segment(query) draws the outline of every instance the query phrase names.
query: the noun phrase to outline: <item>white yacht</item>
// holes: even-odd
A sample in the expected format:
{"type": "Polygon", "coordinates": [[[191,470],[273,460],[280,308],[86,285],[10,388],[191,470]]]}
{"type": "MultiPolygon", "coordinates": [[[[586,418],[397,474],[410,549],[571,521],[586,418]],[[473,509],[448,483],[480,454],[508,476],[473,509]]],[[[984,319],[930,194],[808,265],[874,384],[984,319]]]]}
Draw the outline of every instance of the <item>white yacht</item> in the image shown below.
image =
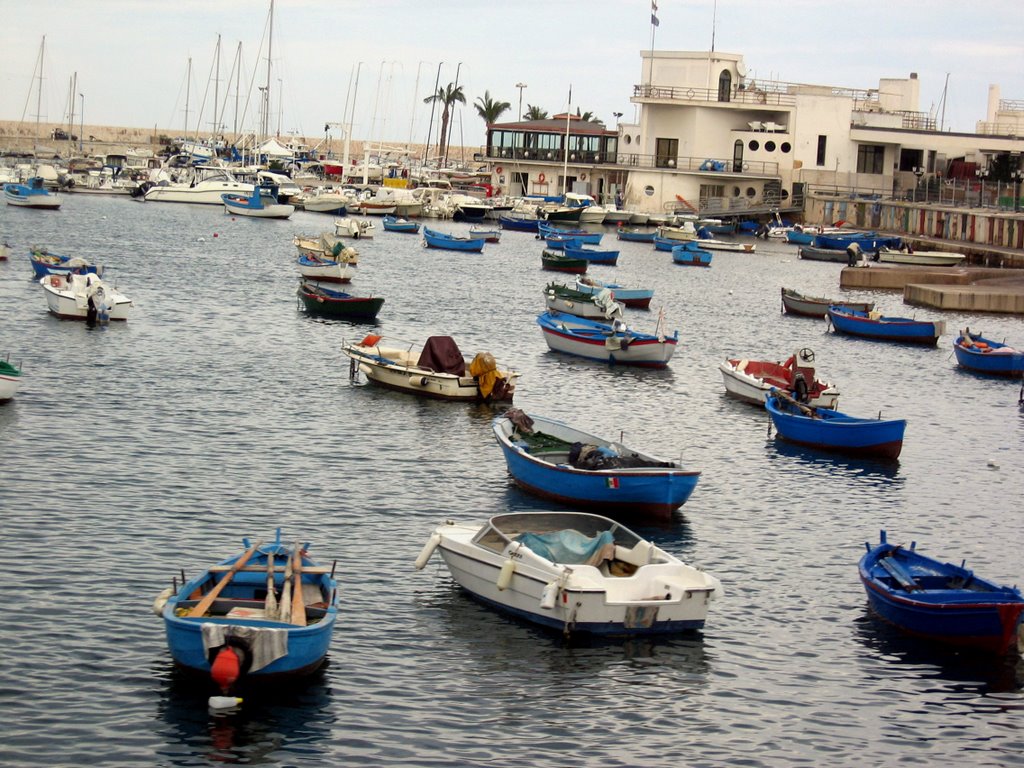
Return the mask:
{"type": "Polygon", "coordinates": [[[247,195],[253,192],[255,185],[237,180],[225,167],[200,165],[199,166],[176,169],[161,168],[156,174],[156,178],[152,178],[144,194],[145,201],[223,205],[222,194],[228,193],[240,195],[247,195]]]}

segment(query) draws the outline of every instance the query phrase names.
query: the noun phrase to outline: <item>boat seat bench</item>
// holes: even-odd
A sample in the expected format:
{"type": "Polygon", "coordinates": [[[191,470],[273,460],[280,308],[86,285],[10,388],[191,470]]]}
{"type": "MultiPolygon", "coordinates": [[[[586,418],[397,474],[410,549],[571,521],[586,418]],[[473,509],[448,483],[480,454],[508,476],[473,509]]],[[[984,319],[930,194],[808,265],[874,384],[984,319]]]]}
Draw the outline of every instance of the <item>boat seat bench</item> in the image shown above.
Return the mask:
{"type": "Polygon", "coordinates": [[[879,565],[902,587],[909,592],[918,589],[920,585],[916,581],[912,575],[908,572],[897,562],[890,557],[883,557],[878,560],[879,565]]]}

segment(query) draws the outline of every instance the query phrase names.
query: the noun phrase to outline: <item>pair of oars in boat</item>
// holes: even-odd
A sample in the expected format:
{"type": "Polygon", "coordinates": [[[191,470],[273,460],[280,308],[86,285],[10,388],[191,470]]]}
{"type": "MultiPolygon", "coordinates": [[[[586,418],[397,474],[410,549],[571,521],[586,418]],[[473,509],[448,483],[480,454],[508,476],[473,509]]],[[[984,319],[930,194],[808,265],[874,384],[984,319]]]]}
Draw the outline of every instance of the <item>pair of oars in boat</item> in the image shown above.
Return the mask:
{"type": "MultiPolygon", "coordinates": [[[[281,601],[284,609],[280,620],[302,626],[306,624],[304,603],[301,585],[302,563],[300,548],[297,541],[293,549],[293,556],[289,554],[286,566],[281,601]],[[295,585],[293,591],[292,586],[293,580],[295,585]]],[[[219,582],[189,612],[189,617],[200,617],[205,615],[221,592],[244,566],[263,542],[259,541],[243,554],[219,582]]],[[[277,603],[273,583],[273,553],[268,555],[268,580],[267,614],[270,619],[272,613],[277,613],[277,603]]]]}

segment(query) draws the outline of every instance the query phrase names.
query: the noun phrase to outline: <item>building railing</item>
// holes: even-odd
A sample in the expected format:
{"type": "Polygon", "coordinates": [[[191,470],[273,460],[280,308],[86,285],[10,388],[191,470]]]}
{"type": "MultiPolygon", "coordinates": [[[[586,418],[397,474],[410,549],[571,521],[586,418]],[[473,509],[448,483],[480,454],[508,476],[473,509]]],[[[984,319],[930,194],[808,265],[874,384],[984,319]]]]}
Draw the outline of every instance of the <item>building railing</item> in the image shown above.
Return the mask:
{"type": "Polygon", "coordinates": [[[1012,99],[999,99],[999,111],[1024,111],[1024,100],[1012,99]]]}
{"type": "Polygon", "coordinates": [[[796,105],[796,96],[785,92],[760,87],[741,84],[731,89],[728,99],[721,99],[718,89],[647,85],[634,85],[633,98],[668,101],[707,103],[726,103],[739,104],[754,107],[766,106],[771,107],[791,107],[796,105]]]}
{"type": "Polygon", "coordinates": [[[994,136],[1007,136],[1012,137],[1020,135],[1022,131],[1019,123],[980,122],[976,124],[976,133],[983,135],[994,136]]]}
{"type": "MultiPolygon", "coordinates": [[[[576,166],[581,164],[614,166],[628,169],[639,168],[654,168],[687,172],[711,172],[778,177],[780,163],[763,161],[745,161],[740,169],[736,169],[733,159],[657,155],[625,152],[612,153],[592,152],[575,153],[570,151],[568,162],[576,166]]],[[[503,148],[493,148],[481,147],[479,152],[474,154],[474,160],[481,162],[491,161],[496,163],[520,161],[560,164],[565,162],[564,152],[555,150],[531,150],[503,148]]]]}
{"type": "Polygon", "coordinates": [[[902,183],[898,178],[892,188],[871,188],[821,184],[808,185],[808,194],[815,197],[831,197],[845,199],[880,200],[892,200],[916,203],[928,203],[954,207],[987,208],[1009,211],[1020,211],[1023,202],[1021,183],[997,181],[983,183],[977,180],[957,179],[942,179],[927,176],[916,183],[902,183]]]}

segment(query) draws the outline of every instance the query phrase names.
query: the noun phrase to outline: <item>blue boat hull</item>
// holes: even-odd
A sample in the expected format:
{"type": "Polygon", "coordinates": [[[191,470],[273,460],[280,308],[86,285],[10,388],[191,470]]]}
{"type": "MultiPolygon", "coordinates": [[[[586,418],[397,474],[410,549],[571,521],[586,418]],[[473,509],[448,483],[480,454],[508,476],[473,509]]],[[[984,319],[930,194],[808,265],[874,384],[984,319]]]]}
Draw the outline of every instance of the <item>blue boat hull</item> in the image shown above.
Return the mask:
{"type": "Polygon", "coordinates": [[[674,263],[685,266],[695,266],[708,267],[711,265],[712,255],[710,252],[691,246],[678,245],[672,249],[672,258],[674,263]]]}
{"type": "Polygon", "coordinates": [[[540,219],[531,219],[506,216],[499,216],[499,223],[502,229],[517,231],[537,232],[540,219]]]}
{"type": "Polygon", "coordinates": [[[909,318],[879,316],[874,318],[868,313],[831,306],[827,311],[827,315],[834,329],[838,332],[869,339],[935,346],[945,329],[944,321],[919,321],[909,318]]]}
{"type": "Polygon", "coordinates": [[[619,256],[619,251],[599,250],[592,250],[567,244],[563,250],[568,257],[573,258],[585,258],[589,263],[609,265],[615,265],[619,256]]]}
{"type": "Polygon", "coordinates": [[[437,233],[425,227],[423,229],[424,243],[426,247],[447,250],[471,252],[478,252],[482,251],[486,241],[480,239],[458,238],[446,236],[442,233],[437,233]]]}
{"type": "Polygon", "coordinates": [[[995,342],[980,336],[972,335],[973,340],[982,342],[986,345],[982,347],[964,345],[963,336],[959,336],[954,343],[953,348],[956,359],[959,366],[972,371],[995,376],[1003,376],[1015,378],[1024,377],[1024,352],[1007,352],[1008,347],[1001,343],[995,342]]]}
{"type": "Polygon", "coordinates": [[[618,239],[623,241],[638,242],[653,243],[655,236],[656,236],[654,232],[632,232],[620,229],[617,233],[618,239]]]}
{"type": "Polygon", "coordinates": [[[833,452],[879,459],[896,460],[901,452],[906,426],[906,420],[885,420],[857,418],[834,410],[816,409],[813,417],[805,415],[798,408],[770,394],[766,401],[766,406],[776,430],[783,439],[797,444],[833,452]]]}
{"type": "Polygon", "coordinates": [[[859,563],[859,575],[871,608],[879,616],[909,634],[947,644],[969,647],[1000,655],[1014,651],[1021,631],[1021,617],[1024,612],[1024,600],[1018,590],[1000,586],[977,576],[970,570],[916,553],[913,543],[909,550],[886,543],[884,530],[881,543],[874,547],[866,545],[867,551],[859,563]]]}

